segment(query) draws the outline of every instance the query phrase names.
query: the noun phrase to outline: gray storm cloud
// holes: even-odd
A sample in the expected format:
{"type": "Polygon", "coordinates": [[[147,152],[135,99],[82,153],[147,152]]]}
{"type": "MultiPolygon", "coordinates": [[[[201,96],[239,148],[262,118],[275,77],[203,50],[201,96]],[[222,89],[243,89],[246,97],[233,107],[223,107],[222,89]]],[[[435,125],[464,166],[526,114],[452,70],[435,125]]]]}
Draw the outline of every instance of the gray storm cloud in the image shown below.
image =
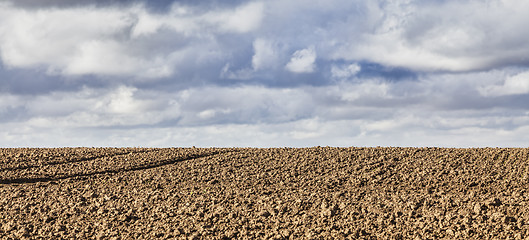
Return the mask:
{"type": "Polygon", "coordinates": [[[4,146],[127,145],[158,146],[184,145],[251,146],[369,145],[416,146],[433,145],[450,146],[526,146],[529,129],[529,82],[527,30],[529,3],[507,0],[493,0],[484,2],[436,1],[310,1],[230,1],[221,3],[185,1],[97,1],[93,2],[52,0],[40,1],[0,1],[0,137],[4,146]]]}

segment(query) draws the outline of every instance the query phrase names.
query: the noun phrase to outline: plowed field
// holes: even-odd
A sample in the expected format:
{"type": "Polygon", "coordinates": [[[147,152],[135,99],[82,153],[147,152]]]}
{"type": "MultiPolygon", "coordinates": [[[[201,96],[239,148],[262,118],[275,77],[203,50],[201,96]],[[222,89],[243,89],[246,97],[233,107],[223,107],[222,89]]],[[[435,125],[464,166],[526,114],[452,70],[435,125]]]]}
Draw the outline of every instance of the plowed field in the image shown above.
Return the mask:
{"type": "Polygon", "coordinates": [[[44,149],[0,149],[0,239],[43,239],[104,239],[323,239],[529,239],[529,149],[482,148],[478,149],[418,148],[345,148],[315,147],[311,148],[284,148],[264,149],[242,148],[79,148],[44,149]]]}

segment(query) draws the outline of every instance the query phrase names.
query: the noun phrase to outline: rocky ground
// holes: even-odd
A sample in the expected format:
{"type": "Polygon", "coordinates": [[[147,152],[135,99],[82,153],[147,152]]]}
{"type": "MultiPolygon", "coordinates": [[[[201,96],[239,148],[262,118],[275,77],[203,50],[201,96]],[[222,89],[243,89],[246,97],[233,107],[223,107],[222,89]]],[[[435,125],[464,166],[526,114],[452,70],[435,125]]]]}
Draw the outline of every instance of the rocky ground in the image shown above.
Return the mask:
{"type": "Polygon", "coordinates": [[[257,149],[239,148],[72,148],[50,149],[0,149],[0,239],[71,239],[234,239],[495,239],[529,239],[529,149],[483,148],[479,149],[417,148],[342,148],[317,147],[304,149],[294,148],[257,149]]]}

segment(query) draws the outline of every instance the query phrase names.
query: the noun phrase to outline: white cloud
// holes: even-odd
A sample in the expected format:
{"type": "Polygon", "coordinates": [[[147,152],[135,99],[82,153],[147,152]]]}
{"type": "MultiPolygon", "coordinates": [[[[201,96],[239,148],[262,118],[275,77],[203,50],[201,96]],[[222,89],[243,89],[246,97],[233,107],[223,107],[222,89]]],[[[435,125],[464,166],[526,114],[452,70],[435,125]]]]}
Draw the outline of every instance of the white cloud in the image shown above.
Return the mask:
{"type": "Polygon", "coordinates": [[[78,45],[102,38],[110,38],[120,30],[130,25],[130,20],[125,13],[102,9],[96,12],[93,8],[81,9],[24,10],[14,8],[4,5],[0,10],[0,47],[3,61],[7,66],[22,67],[28,67],[40,64],[61,65],[67,64],[76,50],[78,45]]]}
{"type": "MultiPolygon", "coordinates": [[[[89,74],[146,78],[162,78],[177,74],[195,63],[194,67],[211,69],[211,65],[220,66],[228,61],[236,69],[250,68],[246,66],[235,66],[235,62],[251,61],[253,71],[269,71],[270,78],[280,75],[279,69],[287,63],[283,69],[297,73],[308,73],[317,71],[315,63],[317,57],[323,61],[344,60],[351,62],[368,61],[391,67],[401,67],[428,72],[447,71],[460,72],[482,70],[514,64],[525,65],[529,62],[529,44],[526,40],[529,36],[525,30],[525,23],[529,21],[529,15],[525,14],[529,4],[522,1],[517,2],[494,0],[485,2],[473,1],[469,2],[451,1],[432,2],[410,1],[354,1],[334,0],[330,2],[317,1],[309,5],[299,1],[253,1],[229,8],[212,7],[207,9],[175,2],[167,12],[159,13],[151,12],[141,4],[100,7],[85,6],[57,8],[33,8],[23,9],[4,2],[0,11],[0,56],[5,66],[19,68],[45,68],[50,74],[79,75],[89,74]],[[253,42],[253,56],[240,53],[253,42]],[[210,65],[204,63],[208,58],[210,65]]],[[[340,66],[334,66],[335,77],[348,75],[340,66]]]]}
{"type": "Polygon", "coordinates": [[[208,119],[212,118],[216,115],[216,111],[211,109],[207,109],[209,110],[205,110],[198,113],[198,116],[203,119],[208,119]]]}
{"type": "Polygon", "coordinates": [[[49,74],[78,75],[92,74],[114,76],[130,76],[142,78],[154,78],[167,77],[176,72],[180,61],[193,62],[201,64],[202,58],[211,59],[212,54],[218,55],[222,50],[216,44],[215,34],[232,33],[241,34],[256,30],[260,26],[264,4],[259,2],[253,2],[231,9],[215,9],[204,13],[189,7],[174,5],[170,12],[162,14],[148,12],[143,5],[132,5],[120,8],[116,7],[97,8],[91,7],[33,9],[20,9],[12,6],[8,3],[3,3],[0,9],[0,58],[7,67],[24,68],[44,67],[49,74]],[[165,40],[161,45],[160,40],[165,40]]]}
{"type": "MultiPolygon", "coordinates": [[[[412,1],[352,1],[334,0],[330,2],[317,1],[309,5],[299,1],[253,1],[229,8],[214,8],[202,9],[191,4],[186,5],[175,2],[167,12],[159,13],[150,12],[142,4],[100,7],[85,6],[57,8],[33,8],[23,9],[4,1],[0,10],[0,56],[5,66],[19,68],[43,67],[53,74],[76,75],[95,74],[117,76],[136,76],[142,78],[158,78],[170,76],[189,66],[181,63],[195,63],[215,50],[217,58],[211,61],[234,62],[251,61],[253,70],[259,71],[264,70],[271,71],[271,75],[278,74],[277,64],[285,65],[286,70],[297,73],[315,72],[316,49],[320,60],[345,60],[353,62],[367,61],[389,66],[429,72],[444,71],[460,72],[482,70],[514,64],[526,65],[529,61],[529,44],[526,40],[529,36],[525,30],[525,23],[529,21],[529,15],[525,14],[529,4],[523,1],[448,1],[434,2],[412,1]],[[240,56],[240,50],[252,43],[253,40],[253,56],[240,56]],[[284,54],[295,50],[294,54],[287,59],[284,54]],[[183,51],[191,54],[179,57],[183,51]]],[[[248,68],[232,64],[235,69],[248,68]]],[[[199,64],[195,67],[212,67],[199,64]]]]}
{"type": "MultiPolygon", "coordinates": [[[[96,73],[106,75],[128,75],[135,72],[138,76],[145,77],[164,77],[169,76],[172,72],[171,68],[162,62],[157,62],[155,58],[148,62],[140,57],[130,56],[128,53],[128,49],[116,41],[94,41],[79,44],[76,52],[65,67],[60,73],[68,75],[80,75],[96,73]],[[139,68],[143,72],[137,72],[139,68]]],[[[49,73],[54,73],[52,69],[49,73]]]]}
{"type": "Polygon", "coordinates": [[[138,90],[135,88],[122,86],[113,93],[110,96],[108,107],[112,113],[139,114],[146,110],[148,106],[144,103],[135,99],[133,94],[138,90]]]}
{"type": "Polygon", "coordinates": [[[278,64],[279,58],[279,54],[277,49],[274,45],[273,41],[267,40],[260,38],[253,41],[254,54],[252,58],[252,66],[254,70],[261,70],[269,68],[275,68],[278,64]]]}
{"type": "Polygon", "coordinates": [[[106,90],[84,88],[74,93],[66,92],[54,92],[47,95],[42,95],[29,98],[22,96],[11,95],[6,99],[16,99],[17,105],[9,105],[20,107],[19,111],[23,111],[25,118],[20,120],[19,124],[24,125],[30,128],[59,128],[70,129],[89,127],[125,126],[132,126],[140,124],[153,124],[163,120],[177,117],[180,113],[178,104],[168,101],[171,99],[158,98],[156,93],[148,91],[140,91],[136,88],[127,86],[121,86],[106,90]]]}
{"type": "Polygon", "coordinates": [[[135,16],[136,23],[131,30],[131,37],[138,38],[151,35],[156,33],[163,25],[166,20],[165,16],[159,15],[151,14],[147,12],[144,8],[139,5],[132,9],[135,16]]]}
{"type": "Polygon", "coordinates": [[[296,73],[310,73],[315,71],[315,67],[316,53],[314,47],[310,47],[305,49],[299,50],[293,53],[291,58],[290,60],[285,67],[287,70],[296,73]]]}
{"type": "Polygon", "coordinates": [[[267,74],[265,71],[275,71],[281,64],[281,51],[284,49],[280,49],[274,41],[268,40],[262,38],[258,38],[253,41],[253,47],[254,53],[251,59],[252,64],[252,68],[246,67],[241,69],[235,70],[231,70],[231,64],[227,62],[221,70],[220,78],[227,79],[247,80],[259,76],[259,72],[267,74]]]}
{"type": "MultiPolygon", "coordinates": [[[[463,126],[440,130],[427,126],[435,123],[435,117],[423,115],[409,117],[399,116],[374,124],[373,121],[359,119],[343,120],[324,120],[313,118],[289,122],[273,123],[239,124],[215,124],[204,126],[177,126],[169,127],[137,128],[133,131],[116,128],[105,128],[101,129],[87,128],[51,128],[46,126],[52,124],[41,120],[44,127],[35,128],[31,126],[11,123],[0,125],[0,143],[6,147],[36,146],[41,147],[72,146],[106,146],[182,147],[186,146],[213,147],[286,147],[327,146],[410,146],[465,147],[526,147],[529,140],[529,129],[527,125],[514,129],[496,129],[479,126],[463,126]],[[54,136],[55,141],[51,144],[49,136],[54,136]]],[[[468,117],[467,120],[472,120],[476,117],[468,117]]],[[[38,125],[36,119],[32,125],[38,125]]],[[[451,117],[443,116],[446,120],[451,117]]],[[[528,123],[527,116],[524,122],[528,123]]]]}
{"type": "Polygon", "coordinates": [[[264,4],[261,2],[251,2],[237,8],[232,11],[212,12],[205,15],[204,19],[216,25],[221,29],[225,31],[231,32],[233,31],[242,33],[252,31],[259,27],[263,17],[264,4]]]}
{"type": "Polygon", "coordinates": [[[353,101],[361,99],[385,99],[392,98],[389,92],[390,85],[384,82],[373,80],[369,81],[362,82],[358,84],[353,85],[349,84],[344,84],[337,86],[341,89],[338,90],[337,96],[340,96],[341,99],[345,101],[353,101]]]}
{"type": "Polygon", "coordinates": [[[162,28],[170,29],[174,31],[188,36],[212,33],[220,32],[237,33],[246,33],[258,29],[264,16],[264,4],[261,2],[251,2],[232,9],[217,9],[210,11],[204,13],[195,8],[174,3],[168,14],[155,14],[148,12],[143,6],[136,6],[129,11],[137,18],[137,22],[132,31],[132,36],[135,37],[147,36],[155,33],[162,28]]]}
{"type": "Polygon", "coordinates": [[[225,64],[221,71],[220,76],[220,78],[226,79],[245,80],[251,79],[254,75],[255,71],[253,69],[245,68],[237,70],[231,70],[230,68],[230,64],[228,63],[226,64],[225,64]]]}
{"type": "Polygon", "coordinates": [[[360,72],[361,68],[358,64],[350,64],[348,65],[332,65],[331,68],[331,74],[333,78],[344,79],[350,78],[351,77],[355,75],[359,72],[360,72]]]}
{"type": "Polygon", "coordinates": [[[501,96],[508,95],[525,94],[529,94],[529,70],[512,76],[508,76],[505,80],[502,85],[489,85],[479,88],[480,93],[484,96],[501,96]]]}
{"type": "Polygon", "coordinates": [[[529,112],[516,109],[501,103],[490,102],[488,107],[463,106],[464,102],[486,100],[478,92],[479,87],[495,84],[494,80],[503,73],[493,72],[486,74],[471,74],[464,76],[453,74],[440,75],[430,79],[422,79],[418,82],[408,81],[389,82],[374,78],[366,82],[342,81],[330,86],[291,88],[270,88],[259,86],[222,87],[218,86],[198,87],[174,91],[157,91],[122,85],[108,89],[83,88],[76,92],[55,92],[30,98],[20,95],[0,94],[0,112],[10,114],[17,110],[22,118],[14,119],[0,118],[0,129],[3,137],[0,142],[3,146],[47,146],[50,136],[60,136],[53,146],[91,145],[98,146],[175,146],[298,146],[329,145],[346,146],[351,145],[432,146],[523,146],[529,139],[517,134],[529,131],[529,112]],[[455,110],[444,107],[451,101],[461,109],[455,110]],[[489,83],[476,86],[483,79],[489,83]],[[474,87],[474,91],[468,91],[468,87],[474,87]]]}
{"type": "Polygon", "coordinates": [[[377,19],[371,31],[360,33],[342,44],[338,44],[331,55],[334,59],[361,60],[367,60],[385,65],[403,67],[423,71],[451,71],[460,72],[487,69],[493,67],[504,66],[518,61],[528,63],[529,44],[525,39],[529,36],[523,23],[529,21],[529,15],[524,13],[529,9],[529,3],[522,1],[515,2],[509,1],[493,0],[491,1],[449,1],[435,2],[407,1],[393,1],[386,3],[371,4],[367,5],[370,18],[377,19]]]}

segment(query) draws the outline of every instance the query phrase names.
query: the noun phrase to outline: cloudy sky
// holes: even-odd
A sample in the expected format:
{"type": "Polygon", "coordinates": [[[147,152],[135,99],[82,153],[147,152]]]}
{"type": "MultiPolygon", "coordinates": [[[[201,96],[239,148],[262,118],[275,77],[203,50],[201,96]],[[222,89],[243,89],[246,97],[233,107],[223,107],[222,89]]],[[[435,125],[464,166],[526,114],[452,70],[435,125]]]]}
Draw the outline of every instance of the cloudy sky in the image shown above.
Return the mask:
{"type": "Polygon", "coordinates": [[[126,146],[164,147],[175,146],[250,146],[254,147],[356,146],[529,147],[529,142],[529,18],[529,1],[509,0],[313,0],[221,1],[164,0],[138,1],[116,0],[0,0],[0,147],[126,146]]]}

